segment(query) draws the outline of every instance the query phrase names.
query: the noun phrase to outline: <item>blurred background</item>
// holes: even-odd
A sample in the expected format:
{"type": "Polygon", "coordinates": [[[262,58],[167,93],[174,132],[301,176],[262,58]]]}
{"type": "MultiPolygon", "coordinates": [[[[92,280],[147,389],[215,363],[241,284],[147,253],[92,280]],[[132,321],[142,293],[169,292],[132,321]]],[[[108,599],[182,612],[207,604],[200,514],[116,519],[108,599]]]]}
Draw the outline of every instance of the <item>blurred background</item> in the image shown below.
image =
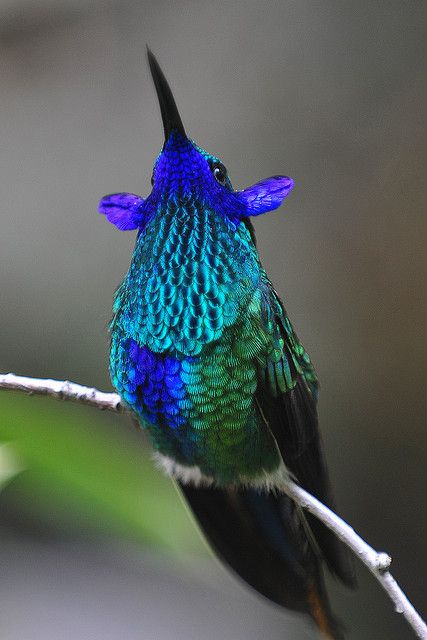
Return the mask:
{"type": "MultiPolygon", "coordinates": [[[[163,140],[159,111],[144,53],[148,42],[169,77],[188,133],[202,146],[223,159],[236,189],[279,172],[294,177],[296,189],[278,212],[254,220],[261,256],[317,368],[321,384],[320,419],[340,513],[373,545],[393,555],[393,572],[417,607],[425,612],[426,468],[426,211],[427,6],[425,2],[252,1],[38,0],[0,0],[0,159],[2,218],[0,241],[0,369],[30,376],[64,378],[110,390],[107,366],[109,322],[113,292],[129,264],[135,234],[119,232],[96,213],[99,197],[116,190],[148,194],[152,166],[163,140]]],[[[127,419],[64,403],[1,391],[0,456],[0,631],[2,640],[230,639],[309,640],[318,637],[309,622],[266,603],[224,571],[208,552],[169,481],[155,469],[143,435],[127,419]]],[[[409,640],[413,636],[367,571],[358,566],[360,588],[353,594],[330,582],[333,607],[346,624],[349,640],[409,640]]]]}

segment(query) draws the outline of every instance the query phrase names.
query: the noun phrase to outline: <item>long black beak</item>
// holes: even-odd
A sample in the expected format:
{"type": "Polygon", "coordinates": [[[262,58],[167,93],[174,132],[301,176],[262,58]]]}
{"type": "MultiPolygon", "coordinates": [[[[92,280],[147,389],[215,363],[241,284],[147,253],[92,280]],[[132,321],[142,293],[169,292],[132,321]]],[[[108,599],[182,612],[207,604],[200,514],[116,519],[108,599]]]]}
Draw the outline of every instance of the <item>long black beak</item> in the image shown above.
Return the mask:
{"type": "Polygon", "coordinates": [[[167,141],[172,131],[178,132],[186,138],[186,135],[174,98],[168,83],[155,57],[147,46],[147,53],[150,69],[156,90],[160,106],[161,114],[164,128],[165,142],[167,141]]]}

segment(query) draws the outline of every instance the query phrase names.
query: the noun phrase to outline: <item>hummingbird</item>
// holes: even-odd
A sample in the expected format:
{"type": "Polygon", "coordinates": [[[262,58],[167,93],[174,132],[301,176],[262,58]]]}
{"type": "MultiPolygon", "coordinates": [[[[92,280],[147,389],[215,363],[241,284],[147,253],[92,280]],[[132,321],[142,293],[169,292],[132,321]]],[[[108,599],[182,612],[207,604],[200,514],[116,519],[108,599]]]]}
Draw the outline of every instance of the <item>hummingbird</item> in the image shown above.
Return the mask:
{"type": "Polygon", "coordinates": [[[295,185],[291,178],[277,174],[240,191],[234,189],[223,161],[199,147],[186,133],[172,91],[154,55],[147,49],[148,61],[160,107],[165,139],[152,173],[152,192],[145,198],[132,193],[115,193],[100,199],[99,210],[117,229],[138,231],[129,270],[115,295],[111,325],[110,375],[114,387],[150,438],[158,464],[175,480],[211,546],[222,561],[255,590],[277,605],[311,616],[325,639],[343,639],[342,627],[332,613],[324,581],[325,568],[349,587],[354,585],[353,567],[346,548],[326,527],[293,503],[282,488],[290,477],[331,508],[334,504],[317,419],[318,382],[311,360],[297,336],[280,299],[259,259],[251,217],[277,209],[295,185]]]}

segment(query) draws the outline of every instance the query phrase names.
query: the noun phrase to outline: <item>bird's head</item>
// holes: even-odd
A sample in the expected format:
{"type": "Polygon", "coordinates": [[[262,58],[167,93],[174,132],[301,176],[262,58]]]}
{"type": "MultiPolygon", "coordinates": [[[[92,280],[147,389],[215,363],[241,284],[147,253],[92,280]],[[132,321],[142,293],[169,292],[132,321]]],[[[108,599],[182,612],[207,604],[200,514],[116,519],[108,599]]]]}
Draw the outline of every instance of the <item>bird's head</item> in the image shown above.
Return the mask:
{"type": "Polygon", "coordinates": [[[152,175],[152,192],[145,200],[138,195],[127,193],[117,193],[106,196],[100,201],[99,212],[106,215],[107,219],[122,230],[142,228],[158,209],[172,203],[179,207],[196,200],[216,211],[221,215],[229,216],[237,221],[249,216],[254,216],[278,208],[293,186],[293,180],[285,176],[272,176],[242,191],[233,190],[226,168],[222,162],[199,147],[187,136],[170,87],[154,55],[148,49],[148,59],[160,106],[165,138],[162,150],[155,163],[152,175]]]}

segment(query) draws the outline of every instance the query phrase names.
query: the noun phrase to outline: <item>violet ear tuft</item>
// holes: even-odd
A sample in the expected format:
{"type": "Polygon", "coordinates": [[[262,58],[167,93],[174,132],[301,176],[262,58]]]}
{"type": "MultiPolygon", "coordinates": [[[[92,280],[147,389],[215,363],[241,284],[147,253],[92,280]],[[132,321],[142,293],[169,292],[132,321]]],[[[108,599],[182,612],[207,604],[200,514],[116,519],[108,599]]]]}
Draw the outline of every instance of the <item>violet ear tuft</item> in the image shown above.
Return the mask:
{"type": "Polygon", "coordinates": [[[240,201],[247,206],[247,216],[255,216],[275,209],[279,207],[292,189],[294,185],[294,181],[290,178],[285,176],[272,176],[261,181],[236,194],[240,201]]]}
{"type": "Polygon", "coordinates": [[[144,201],[140,196],[129,193],[116,193],[108,195],[101,199],[98,209],[99,213],[104,214],[109,221],[122,231],[135,229],[141,226],[144,220],[144,212],[143,207],[144,201]]]}

